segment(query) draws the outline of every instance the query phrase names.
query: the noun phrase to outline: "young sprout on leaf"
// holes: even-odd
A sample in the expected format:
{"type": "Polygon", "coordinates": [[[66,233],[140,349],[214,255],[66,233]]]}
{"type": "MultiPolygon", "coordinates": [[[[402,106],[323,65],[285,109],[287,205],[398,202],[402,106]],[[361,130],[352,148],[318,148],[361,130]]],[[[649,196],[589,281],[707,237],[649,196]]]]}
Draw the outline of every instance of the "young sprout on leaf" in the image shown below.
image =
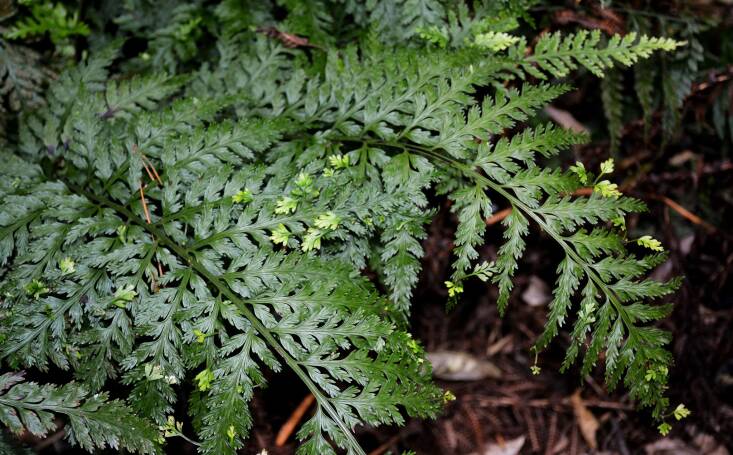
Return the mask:
{"type": "Polygon", "coordinates": [[[610,158],[600,164],[600,173],[597,178],[599,178],[603,175],[608,174],[612,174],[614,171],[615,167],[613,158],[610,158]]]}
{"type": "MultiPolygon", "coordinates": [[[[679,421],[689,416],[691,412],[682,402],[673,410],[671,414],[667,414],[666,417],[673,416],[678,421],[679,421]]],[[[672,428],[672,426],[667,421],[663,422],[657,427],[659,432],[664,436],[668,435],[672,428]]]]}
{"type": "Polygon", "coordinates": [[[532,374],[532,375],[536,376],[540,374],[541,372],[541,367],[538,366],[538,362],[539,350],[535,347],[534,347],[530,350],[535,352],[534,353],[534,360],[533,365],[530,366],[530,370],[532,374]]]}
{"type": "Polygon", "coordinates": [[[409,339],[407,343],[408,348],[414,353],[417,354],[420,352],[420,347],[418,343],[415,339],[412,338],[411,334],[407,334],[409,339]]]}
{"type": "Polygon", "coordinates": [[[43,295],[47,294],[50,290],[43,282],[37,279],[33,279],[25,288],[27,294],[32,295],[35,300],[39,299],[43,295]]]}
{"type": "Polygon", "coordinates": [[[665,251],[660,241],[655,239],[649,235],[645,235],[636,240],[637,244],[653,251],[661,252],[665,251]]]}
{"type": "Polygon", "coordinates": [[[183,424],[184,423],[175,421],[174,416],[170,415],[167,418],[167,419],[165,424],[159,427],[162,432],[164,432],[164,437],[167,438],[177,436],[182,432],[183,424]]]}
{"type": "Polygon", "coordinates": [[[648,382],[657,381],[661,382],[665,382],[668,374],[668,368],[665,366],[659,366],[655,368],[648,368],[645,375],[645,380],[648,382]]]}
{"type": "Polygon", "coordinates": [[[602,180],[594,185],[594,192],[599,193],[602,197],[609,198],[617,199],[623,195],[618,189],[618,185],[616,183],[612,183],[608,180],[602,180]]]}
{"type": "Polygon", "coordinates": [[[65,257],[59,261],[59,267],[63,275],[67,275],[75,272],[75,264],[73,260],[69,257],[65,257]]]}
{"type": "Polygon", "coordinates": [[[298,201],[290,196],[285,196],[281,198],[276,202],[275,214],[284,214],[293,213],[297,210],[298,201]]]}
{"type": "Polygon", "coordinates": [[[681,403],[674,409],[673,414],[676,420],[681,420],[687,417],[691,414],[691,410],[687,409],[685,405],[681,403]]]}
{"type": "Polygon", "coordinates": [[[577,175],[579,180],[581,184],[586,185],[588,184],[589,178],[583,163],[578,160],[575,165],[570,167],[569,170],[577,175]]]}
{"type": "Polygon", "coordinates": [[[132,284],[128,284],[123,287],[116,290],[114,297],[111,303],[118,307],[123,309],[126,308],[126,304],[132,301],[137,294],[132,284]]]}
{"type": "Polygon", "coordinates": [[[506,33],[489,31],[485,33],[477,34],[474,39],[473,45],[479,48],[488,50],[494,52],[499,52],[504,50],[518,42],[520,38],[506,33]]]}
{"type": "Polygon", "coordinates": [[[275,229],[271,231],[270,238],[274,244],[281,244],[286,247],[291,233],[284,224],[280,223],[275,229]]]}
{"type": "Polygon", "coordinates": [[[321,215],[316,219],[314,224],[319,228],[324,229],[336,230],[341,222],[341,218],[330,211],[321,215]]]}
{"type": "Polygon", "coordinates": [[[175,420],[174,416],[169,415],[164,425],[159,426],[159,430],[163,433],[159,441],[162,445],[165,442],[165,438],[180,437],[192,444],[198,446],[201,444],[191,439],[183,434],[183,423],[175,420]]]}
{"type": "Polygon", "coordinates": [[[303,189],[307,188],[311,186],[313,182],[312,178],[308,173],[302,172],[301,171],[296,178],[295,183],[299,188],[303,188],[303,189]]]}
{"type": "Polygon", "coordinates": [[[475,276],[483,282],[487,282],[497,271],[496,263],[490,263],[485,261],[475,266],[473,272],[469,276],[475,276]]]}
{"type": "Polygon", "coordinates": [[[253,201],[253,196],[250,190],[246,189],[240,191],[232,197],[232,201],[235,203],[243,203],[241,204],[248,203],[252,201],[253,201]]]}
{"type": "Polygon", "coordinates": [[[195,377],[195,379],[197,382],[197,386],[200,391],[205,391],[210,389],[212,381],[214,380],[214,373],[207,368],[198,373],[195,377]]]}
{"type": "Polygon", "coordinates": [[[347,168],[349,165],[349,155],[343,155],[339,153],[339,154],[329,156],[328,160],[331,167],[337,170],[347,168]]]}
{"type": "Polygon", "coordinates": [[[446,285],[448,291],[449,297],[456,297],[464,291],[463,286],[459,283],[455,283],[451,281],[445,281],[445,285],[446,285]]]}
{"type": "Polygon", "coordinates": [[[316,250],[320,249],[321,245],[321,238],[324,232],[319,229],[310,227],[308,230],[303,240],[301,247],[302,251],[307,252],[312,250],[316,250]]]}
{"type": "Polygon", "coordinates": [[[663,422],[657,427],[660,434],[664,436],[667,436],[671,430],[671,425],[666,422],[663,422]]]}
{"type": "Polygon", "coordinates": [[[202,344],[205,340],[210,335],[205,333],[198,329],[193,329],[193,333],[196,338],[197,342],[202,344]]]}

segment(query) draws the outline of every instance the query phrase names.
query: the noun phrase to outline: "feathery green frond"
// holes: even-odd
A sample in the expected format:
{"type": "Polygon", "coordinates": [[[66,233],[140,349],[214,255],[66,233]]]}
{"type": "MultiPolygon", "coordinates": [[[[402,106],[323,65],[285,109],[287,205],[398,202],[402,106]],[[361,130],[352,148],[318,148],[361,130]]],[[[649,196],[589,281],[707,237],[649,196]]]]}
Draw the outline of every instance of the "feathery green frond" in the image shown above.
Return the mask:
{"type": "MultiPolygon", "coordinates": [[[[424,253],[422,242],[436,210],[433,196],[448,198],[457,222],[449,293],[454,302],[471,276],[499,287],[499,312],[505,313],[529,235],[541,235],[563,254],[545,331],[535,347],[544,349],[576,314],[565,369],[582,356],[584,374],[589,372],[604,352],[608,384],[624,383],[638,402],[663,414],[669,335],[651,324],[669,313],[670,304],[653,302],[673,292],[680,280],[661,283],[644,277],[666,256],[631,252],[611,221],[646,208],[642,201],[621,195],[610,179],[588,197],[576,191],[589,184],[576,174],[545,162],[588,137],[534,121],[536,113],[571,87],[554,82],[516,84],[512,79],[563,77],[581,65],[597,75],[679,45],[676,41],[627,35],[601,44],[597,32],[542,36],[528,55],[524,38],[502,35],[517,27],[525,1],[505,2],[517,8],[453,7],[438,1],[400,2],[341,2],[333,11],[289,1],[276,11],[260,6],[239,20],[218,22],[241,7],[228,1],[213,9],[199,2],[139,19],[150,6],[127,12],[120,29],[147,41],[152,64],[114,65],[119,41],[65,72],[46,94],[45,105],[19,119],[18,143],[0,153],[0,258],[1,362],[13,368],[64,369],[78,381],[62,386],[13,386],[64,404],[72,440],[84,447],[118,444],[140,452],[154,452],[158,424],[166,437],[184,436],[174,413],[187,406],[202,454],[233,454],[243,447],[254,422],[248,404],[272,372],[291,371],[315,397],[316,411],[299,430],[300,454],[363,453],[353,429],[359,425],[403,425],[407,416],[435,417],[444,401],[419,342],[405,331],[424,253]],[[512,209],[502,224],[504,241],[493,262],[481,257],[487,218],[500,206],[512,209]],[[114,381],[129,390],[129,407],[108,399],[105,390],[114,381]],[[203,32],[217,37],[217,50],[189,48],[203,32]],[[445,36],[445,48],[418,39],[421,29],[445,36]],[[191,74],[163,74],[161,68],[176,72],[198,60],[206,62],[191,74]],[[333,33],[344,13],[354,17],[355,26],[333,33]],[[248,30],[232,35],[238,24],[282,26],[248,30]],[[142,75],[120,77],[119,69],[148,68],[142,75]]],[[[51,426],[45,412],[34,403],[33,412],[8,425],[44,434],[51,426]]]]}
{"type": "Polygon", "coordinates": [[[61,414],[67,419],[66,436],[70,442],[76,444],[89,451],[98,448],[124,449],[147,454],[158,453],[158,431],[147,422],[135,416],[125,404],[118,400],[110,400],[105,392],[92,395],[81,385],[72,382],[59,387],[52,385],[42,385],[32,382],[25,382],[23,373],[7,373],[0,376],[0,421],[12,431],[17,433],[27,430],[33,435],[42,437],[57,427],[53,414],[61,414]]]}

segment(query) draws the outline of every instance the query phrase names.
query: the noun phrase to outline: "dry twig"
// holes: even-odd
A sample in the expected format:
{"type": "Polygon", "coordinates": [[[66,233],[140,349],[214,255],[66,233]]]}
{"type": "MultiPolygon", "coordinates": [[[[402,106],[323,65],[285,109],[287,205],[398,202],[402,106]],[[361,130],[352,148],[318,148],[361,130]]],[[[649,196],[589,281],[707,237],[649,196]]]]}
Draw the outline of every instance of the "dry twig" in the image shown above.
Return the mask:
{"type": "Polygon", "coordinates": [[[297,426],[302,419],[306,412],[311,406],[315,402],[315,398],[312,394],[308,394],[302,401],[279,430],[277,435],[275,445],[278,447],[282,447],[286,442],[294,431],[297,426]]]}

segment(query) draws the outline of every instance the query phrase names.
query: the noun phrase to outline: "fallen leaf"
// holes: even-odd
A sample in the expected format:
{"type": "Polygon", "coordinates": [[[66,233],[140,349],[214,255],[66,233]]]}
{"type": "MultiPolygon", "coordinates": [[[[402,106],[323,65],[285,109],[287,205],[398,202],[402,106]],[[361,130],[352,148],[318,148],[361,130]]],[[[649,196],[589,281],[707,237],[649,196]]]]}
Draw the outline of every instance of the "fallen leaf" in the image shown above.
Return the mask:
{"type": "Polygon", "coordinates": [[[574,117],[570,112],[549,105],[545,107],[545,113],[554,121],[564,128],[568,129],[577,133],[587,133],[589,132],[587,128],[577,120],[574,117]]]}
{"type": "Polygon", "coordinates": [[[522,436],[508,441],[504,441],[503,444],[495,443],[490,443],[485,446],[484,451],[479,454],[482,455],[517,455],[522,448],[525,442],[525,436],[522,436]]]}
{"type": "Polygon", "coordinates": [[[713,436],[707,433],[701,432],[699,428],[692,424],[688,424],[680,428],[686,432],[689,439],[685,440],[674,438],[662,438],[644,446],[644,450],[647,455],[690,455],[694,454],[705,455],[730,455],[729,450],[713,436]]]}
{"type": "Polygon", "coordinates": [[[673,438],[663,438],[644,446],[644,450],[647,455],[694,455],[699,453],[699,452],[686,444],[686,443],[679,439],[673,438]]]}
{"type": "Polygon", "coordinates": [[[533,274],[529,279],[529,283],[527,287],[521,295],[524,302],[533,307],[544,306],[551,300],[551,295],[549,286],[541,279],[533,274]]]}
{"type": "Polygon", "coordinates": [[[599,427],[599,422],[595,417],[588,409],[585,405],[580,395],[580,390],[577,390],[570,398],[570,399],[575,417],[584,440],[591,449],[596,449],[597,447],[596,433],[599,427]]]}
{"type": "Polygon", "coordinates": [[[679,253],[683,256],[687,256],[690,252],[695,239],[695,234],[690,234],[680,239],[679,244],[679,253]]]}
{"type": "Polygon", "coordinates": [[[685,150],[672,156],[668,161],[672,166],[678,167],[689,161],[694,161],[698,159],[698,155],[690,150],[685,150]]]}
{"type": "Polygon", "coordinates": [[[513,341],[513,336],[514,335],[510,334],[498,340],[486,348],[486,357],[492,357],[501,352],[505,352],[511,349],[513,341]]]}
{"type": "Polygon", "coordinates": [[[699,433],[694,436],[692,443],[697,447],[699,453],[706,455],[729,455],[729,451],[710,434],[703,433],[699,433]]]}
{"type": "Polygon", "coordinates": [[[459,351],[438,351],[429,353],[426,356],[433,366],[433,373],[436,378],[452,381],[473,381],[488,378],[500,378],[502,374],[501,370],[489,361],[480,359],[468,353],[459,351]]]}

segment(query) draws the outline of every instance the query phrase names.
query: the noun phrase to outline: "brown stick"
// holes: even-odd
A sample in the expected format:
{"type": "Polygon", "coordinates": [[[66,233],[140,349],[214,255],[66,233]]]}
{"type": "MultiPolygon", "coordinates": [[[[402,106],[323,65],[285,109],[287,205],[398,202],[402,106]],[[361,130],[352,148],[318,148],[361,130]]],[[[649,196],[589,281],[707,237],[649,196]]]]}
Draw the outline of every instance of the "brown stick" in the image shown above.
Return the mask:
{"type": "Polygon", "coordinates": [[[507,208],[495,213],[490,217],[486,219],[486,225],[490,226],[500,222],[506,218],[506,217],[510,215],[512,210],[511,208],[507,208]]]}
{"type": "Polygon", "coordinates": [[[147,205],[145,198],[142,182],[139,187],[142,204],[142,205],[147,223],[147,224],[151,224],[151,219],[147,205]]]}
{"type": "MultiPolygon", "coordinates": [[[[152,182],[157,181],[162,187],[162,181],[157,171],[150,160],[146,158],[144,154],[138,150],[137,144],[133,144],[132,149],[134,153],[139,153],[142,159],[142,163],[145,170],[152,182]]],[[[141,200],[147,224],[152,224],[151,219],[144,193],[144,187],[142,181],[139,188],[141,200]]],[[[162,277],[163,273],[160,261],[157,261],[157,266],[159,274],[159,277],[162,277]]],[[[153,277],[153,284],[152,282],[153,289],[157,291],[157,282],[153,277]]]]}
{"type": "Polygon", "coordinates": [[[399,433],[392,437],[384,443],[369,453],[369,455],[381,455],[387,451],[390,447],[399,441],[401,434],[399,433]]]}
{"type": "MultiPolygon", "coordinates": [[[[521,404],[528,407],[546,408],[559,405],[567,407],[571,406],[569,398],[564,398],[558,401],[546,399],[535,399],[523,401],[518,397],[481,397],[476,399],[479,405],[490,407],[510,407],[517,406],[521,404]]],[[[614,410],[632,410],[634,406],[616,402],[596,400],[584,400],[585,405],[589,407],[614,410]]]]}
{"type": "Polygon", "coordinates": [[[282,447],[286,442],[307,411],[315,401],[315,397],[311,394],[308,394],[293,412],[280,429],[277,435],[275,445],[278,447],[282,447]]]}
{"type": "Polygon", "coordinates": [[[43,449],[56,443],[65,436],[65,431],[66,430],[62,429],[42,440],[33,447],[35,451],[39,452],[43,449]]]}
{"type": "MultiPolygon", "coordinates": [[[[511,208],[507,208],[495,213],[491,216],[485,220],[487,226],[490,226],[500,222],[510,215],[512,210],[511,208]]],[[[573,195],[578,196],[590,196],[593,192],[593,188],[581,188],[573,192],[573,195]]]]}
{"type": "Polygon", "coordinates": [[[682,206],[673,200],[665,196],[659,195],[651,195],[652,198],[662,201],[666,205],[673,210],[686,219],[694,224],[701,226],[710,232],[714,232],[717,231],[717,228],[686,209],[682,206]]]}
{"type": "Polygon", "coordinates": [[[591,187],[586,187],[584,188],[580,188],[573,192],[572,194],[575,196],[589,196],[593,194],[594,189],[591,187]]]}
{"type": "Polygon", "coordinates": [[[557,434],[557,428],[558,414],[555,412],[553,412],[550,419],[550,423],[549,428],[545,451],[544,455],[553,455],[554,450],[555,446],[555,441],[557,434]]]}
{"type": "Polygon", "coordinates": [[[146,163],[144,159],[143,158],[142,164],[143,162],[143,166],[147,174],[151,180],[151,181],[155,181],[155,179],[152,173],[152,172],[146,163]]]}
{"type": "Polygon", "coordinates": [[[132,144],[132,152],[140,155],[142,162],[143,166],[151,181],[157,181],[162,187],[163,183],[159,175],[156,169],[150,160],[146,157],[144,153],[139,150],[137,144],[132,144]]]}
{"type": "Polygon", "coordinates": [[[154,180],[156,180],[162,187],[163,183],[162,180],[156,169],[150,160],[145,155],[141,153],[141,155],[143,159],[144,165],[147,161],[147,166],[149,166],[151,170],[154,175],[154,180]]]}

